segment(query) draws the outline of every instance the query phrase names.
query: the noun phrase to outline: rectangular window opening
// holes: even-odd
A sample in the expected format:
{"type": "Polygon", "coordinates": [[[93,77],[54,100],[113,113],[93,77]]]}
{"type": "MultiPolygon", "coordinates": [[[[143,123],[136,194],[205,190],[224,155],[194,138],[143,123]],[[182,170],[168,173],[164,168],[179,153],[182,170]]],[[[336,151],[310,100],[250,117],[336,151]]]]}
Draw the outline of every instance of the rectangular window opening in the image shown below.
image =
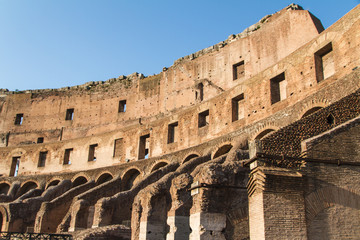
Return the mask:
{"type": "Polygon", "coordinates": [[[45,167],[45,164],[48,152],[46,151],[42,152],[40,152],[39,156],[38,167],[45,167]]]}
{"type": "Polygon", "coordinates": [[[117,139],[115,139],[114,142],[114,148],[113,157],[121,157],[122,153],[123,139],[121,138],[117,139]]]}
{"type": "Polygon", "coordinates": [[[150,150],[149,152],[150,142],[150,134],[148,134],[140,137],[139,146],[139,150],[138,159],[147,159],[149,156],[150,150]]]}
{"type": "Polygon", "coordinates": [[[199,83],[196,87],[195,92],[195,100],[200,102],[203,101],[204,97],[204,87],[203,83],[199,83]]]}
{"type": "Polygon", "coordinates": [[[198,126],[199,128],[204,127],[209,125],[209,110],[205,110],[207,111],[204,111],[200,113],[199,112],[198,119],[198,126]]]}
{"type": "Polygon", "coordinates": [[[73,120],[74,114],[74,108],[70,108],[72,109],[67,109],[66,112],[66,116],[65,120],[73,120]]]}
{"type": "Polygon", "coordinates": [[[73,151],[73,148],[69,148],[71,149],[65,149],[64,158],[63,165],[70,165],[71,163],[71,155],[73,151]]]}
{"type": "Polygon", "coordinates": [[[121,112],[126,112],[126,100],[123,100],[119,101],[119,106],[118,110],[119,114],[121,112]]]}
{"type": "Polygon", "coordinates": [[[17,177],[16,176],[18,175],[20,160],[20,156],[17,156],[12,158],[12,162],[10,170],[10,172],[9,176],[17,177]]]}
{"type": "Polygon", "coordinates": [[[174,122],[176,123],[169,124],[168,127],[168,143],[172,143],[176,142],[178,133],[178,122],[174,122]]]}
{"type": "Polygon", "coordinates": [[[331,76],[335,73],[334,62],[333,52],[332,43],[329,43],[321,49],[314,54],[315,62],[315,66],[316,76],[317,82],[321,82],[323,80],[331,76]]]}
{"type": "Polygon", "coordinates": [[[21,112],[20,114],[16,114],[16,116],[14,124],[17,125],[22,125],[23,121],[23,115],[21,112]]]}
{"type": "Polygon", "coordinates": [[[96,149],[98,146],[98,144],[93,144],[89,146],[89,151],[88,160],[89,162],[94,161],[98,160],[97,159],[96,154],[96,149]]]}
{"type": "Polygon", "coordinates": [[[244,61],[242,61],[238,63],[233,65],[233,80],[236,80],[241,78],[245,76],[245,72],[244,61]]]}
{"type": "Polygon", "coordinates": [[[44,141],[44,137],[41,137],[37,138],[37,143],[43,143],[44,141]]]}
{"type": "Polygon", "coordinates": [[[285,78],[285,73],[283,72],[270,80],[271,101],[271,104],[278,102],[287,98],[286,92],[287,82],[285,78]]]}
{"type": "Polygon", "coordinates": [[[236,121],[240,119],[244,118],[244,107],[243,102],[244,98],[244,94],[241,94],[233,98],[232,99],[232,122],[236,121]]]}

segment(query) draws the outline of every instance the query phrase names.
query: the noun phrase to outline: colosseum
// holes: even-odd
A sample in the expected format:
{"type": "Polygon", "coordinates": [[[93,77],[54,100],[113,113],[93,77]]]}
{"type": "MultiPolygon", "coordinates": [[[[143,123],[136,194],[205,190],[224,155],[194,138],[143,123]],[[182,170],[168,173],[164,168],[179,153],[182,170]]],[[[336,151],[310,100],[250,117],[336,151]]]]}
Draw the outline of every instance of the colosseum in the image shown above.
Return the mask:
{"type": "Polygon", "coordinates": [[[176,60],[172,66],[155,75],[147,76],[137,73],[104,81],[57,89],[10,91],[3,88],[0,92],[0,223],[2,240],[11,235],[35,235],[44,239],[100,239],[165,240],[300,239],[359,239],[360,231],[360,4],[326,30],[314,15],[293,3],[279,12],[267,16],[245,30],[215,45],[176,60]]]}

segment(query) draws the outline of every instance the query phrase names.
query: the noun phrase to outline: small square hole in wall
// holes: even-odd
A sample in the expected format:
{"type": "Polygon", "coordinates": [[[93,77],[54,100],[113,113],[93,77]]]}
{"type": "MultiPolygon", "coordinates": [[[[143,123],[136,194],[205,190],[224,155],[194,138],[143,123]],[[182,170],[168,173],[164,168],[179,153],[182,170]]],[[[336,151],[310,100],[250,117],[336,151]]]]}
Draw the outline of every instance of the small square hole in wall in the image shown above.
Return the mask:
{"type": "Polygon", "coordinates": [[[43,143],[44,141],[44,137],[41,137],[37,138],[37,143],[43,143]]]}
{"type": "Polygon", "coordinates": [[[70,108],[72,109],[67,109],[66,111],[66,115],[65,120],[73,120],[74,114],[74,108],[70,108]]]}
{"type": "Polygon", "coordinates": [[[209,125],[209,110],[205,110],[207,111],[204,111],[200,113],[199,112],[198,119],[198,126],[199,128],[204,127],[209,125]]]}
{"type": "Polygon", "coordinates": [[[119,113],[124,112],[126,112],[126,100],[123,100],[119,101],[119,106],[118,111],[119,113]]]}
{"type": "Polygon", "coordinates": [[[242,78],[244,75],[245,77],[245,70],[244,61],[242,61],[238,63],[233,65],[233,80],[236,80],[242,78]]]}
{"type": "Polygon", "coordinates": [[[271,101],[271,104],[278,102],[287,98],[286,90],[287,86],[287,82],[285,78],[285,73],[283,72],[270,80],[271,101]]]}
{"type": "Polygon", "coordinates": [[[23,115],[21,112],[20,114],[16,114],[15,120],[14,124],[17,125],[22,125],[23,121],[23,115]]]}

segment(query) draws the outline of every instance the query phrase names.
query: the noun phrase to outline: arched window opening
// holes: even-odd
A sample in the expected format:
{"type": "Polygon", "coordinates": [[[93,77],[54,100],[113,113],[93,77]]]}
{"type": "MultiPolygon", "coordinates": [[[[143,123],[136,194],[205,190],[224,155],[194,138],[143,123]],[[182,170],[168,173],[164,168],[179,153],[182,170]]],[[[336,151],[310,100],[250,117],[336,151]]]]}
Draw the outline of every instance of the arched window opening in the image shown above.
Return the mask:
{"type": "Polygon", "coordinates": [[[324,107],[316,107],[312,108],[305,112],[301,118],[307,117],[308,116],[323,108],[324,107]]]}
{"type": "Polygon", "coordinates": [[[6,183],[1,183],[0,186],[0,194],[4,194],[7,195],[10,188],[10,185],[6,183]]]}
{"type": "Polygon", "coordinates": [[[184,163],[194,158],[199,157],[199,155],[195,154],[191,154],[185,158],[183,162],[184,163]]]}
{"type": "Polygon", "coordinates": [[[81,185],[87,183],[87,179],[85,177],[81,176],[77,177],[73,182],[73,187],[76,187],[81,185]]]}
{"type": "Polygon", "coordinates": [[[169,164],[165,162],[160,162],[158,163],[152,168],[151,172],[153,172],[169,164]]]}
{"type": "Polygon", "coordinates": [[[271,134],[271,133],[275,131],[274,129],[267,129],[263,131],[255,137],[256,140],[260,140],[266,137],[271,134]]]}
{"type": "Polygon", "coordinates": [[[52,186],[55,186],[59,184],[60,180],[53,180],[53,181],[49,183],[46,189],[47,189],[52,186]]]}
{"type": "Polygon", "coordinates": [[[18,195],[19,196],[21,196],[29,191],[33,189],[35,189],[39,186],[34,182],[31,181],[26,183],[20,188],[18,195]]]}
{"type": "Polygon", "coordinates": [[[203,101],[204,96],[204,92],[203,90],[204,86],[203,83],[199,83],[196,87],[195,95],[195,99],[198,101],[203,101]]]}
{"type": "Polygon", "coordinates": [[[213,157],[213,159],[214,159],[225,154],[229,152],[233,146],[231,144],[228,144],[224,145],[217,150],[213,157]]]}
{"type": "Polygon", "coordinates": [[[96,185],[100,185],[100,184],[104,183],[113,179],[113,176],[112,175],[108,173],[105,173],[101,175],[98,179],[96,183],[96,185]]]}
{"type": "Polygon", "coordinates": [[[123,191],[125,191],[129,190],[137,183],[139,179],[140,173],[137,169],[131,169],[123,176],[122,183],[122,187],[123,191]]]}

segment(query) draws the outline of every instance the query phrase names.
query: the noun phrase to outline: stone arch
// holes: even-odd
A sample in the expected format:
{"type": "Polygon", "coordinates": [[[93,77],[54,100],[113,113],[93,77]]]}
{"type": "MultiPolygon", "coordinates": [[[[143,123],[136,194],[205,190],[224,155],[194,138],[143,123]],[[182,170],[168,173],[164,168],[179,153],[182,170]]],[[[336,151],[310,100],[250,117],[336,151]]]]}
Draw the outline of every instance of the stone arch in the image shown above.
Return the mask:
{"type": "Polygon", "coordinates": [[[17,194],[17,196],[21,196],[27,192],[33,189],[34,189],[38,188],[39,184],[35,181],[31,180],[24,182],[21,186],[17,194]]]}
{"type": "Polygon", "coordinates": [[[182,164],[183,164],[192,159],[201,156],[197,153],[192,153],[188,155],[182,160],[182,164]]]}
{"type": "Polygon", "coordinates": [[[51,179],[47,185],[46,185],[45,189],[47,189],[51,186],[55,186],[59,184],[61,180],[58,178],[54,178],[56,179],[51,179]]]}
{"type": "Polygon", "coordinates": [[[130,168],[130,169],[126,171],[123,175],[121,179],[122,179],[122,191],[130,190],[139,180],[140,176],[140,170],[136,168],[130,168]]]}
{"type": "Polygon", "coordinates": [[[168,166],[168,162],[163,160],[159,161],[154,164],[153,165],[151,168],[150,174],[151,173],[161,168],[166,166],[167,164],[168,166]]]}
{"type": "Polygon", "coordinates": [[[1,182],[0,185],[0,194],[4,194],[7,195],[10,188],[10,184],[9,183],[4,181],[5,182],[1,182]]]}
{"type": "Polygon", "coordinates": [[[233,145],[229,143],[228,143],[226,144],[225,144],[218,148],[214,153],[212,157],[212,159],[214,159],[227,153],[232,149],[233,145]]]}
{"type": "Polygon", "coordinates": [[[8,218],[8,214],[5,208],[1,206],[0,207],[0,232],[3,231],[7,231],[7,225],[9,220],[8,218]]]}
{"type": "Polygon", "coordinates": [[[89,177],[86,177],[88,176],[81,174],[77,174],[79,175],[74,176],[72,180],[72,187],[76,187],[83,184],[87,183],[89,181],[89,177]]]}
{"type": "Polygon", "coordinates": [[[262,131],[255,136],[254,140],[260,140],[269,135],[273,132],[275,131],[275,129],[269,128],[267,129],[266,129],[262,131]]]}
{"type": "Polygon", "coordinates": [[[109,172],[103,172],[96,178],[95,183],[96,181],[96,185],[100,185],[100,184],[104,183],[113,179],[113,175],[109,172]]]}
{"type": "Polygon", "coordinates": [[[309,109],[305,112],[302,114],[301,118],[307,117],[308,116],[317,111],[323,108],[322,106],[316,106],[314,107],[313,107],[309,109]]]}

